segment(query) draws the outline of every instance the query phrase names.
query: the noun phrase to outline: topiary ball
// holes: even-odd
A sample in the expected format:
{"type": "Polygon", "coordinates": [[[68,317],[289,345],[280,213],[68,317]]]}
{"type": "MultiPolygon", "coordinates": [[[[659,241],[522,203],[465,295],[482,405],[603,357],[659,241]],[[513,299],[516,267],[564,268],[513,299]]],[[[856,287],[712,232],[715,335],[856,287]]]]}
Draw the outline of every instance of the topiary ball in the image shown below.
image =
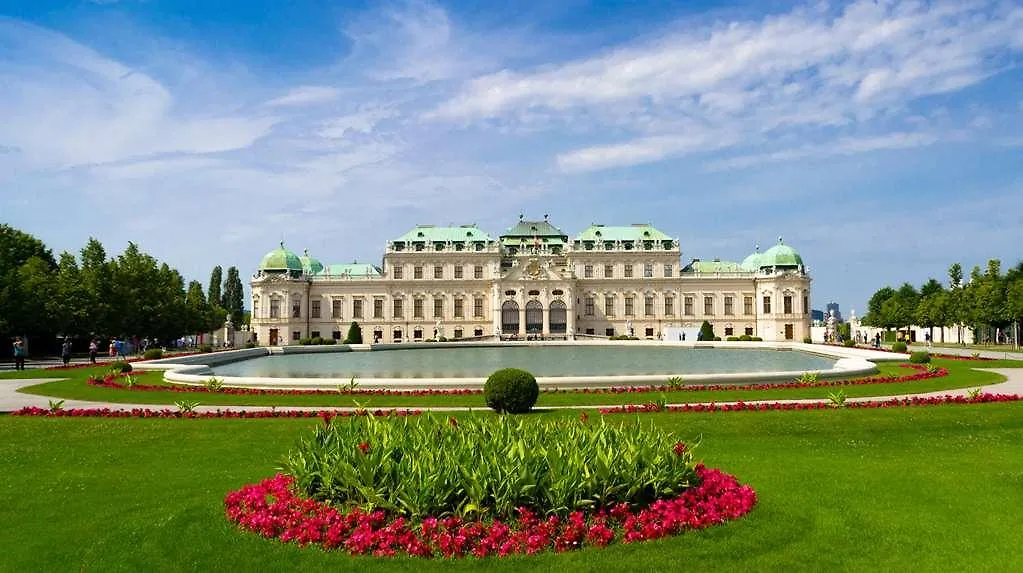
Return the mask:
{"type": "Polygon", "coordinates": [[[892,349],[891,347],[892,352],[899,353],[907,353],[907,343],[899,341],[892,344],[892,349]]]}
{"type": "Polygon", "coordinates": [[[133,368],[131,364],[125,361],[116,361],[111,364],[112,369],[117,370],[123,373],[131,372],[133,368]]]}
{"type": "Polygon", "coordinates": [[[915,351],[911,353],[909,361],[912,363],[921,364],[925,364],[930,362],[931,358],[929,353],[925,351],[915,351]]]}
{"type": "Polygon", "coordinates": [[[528,412],[536,403],[539,393],[539,387],[535,378],[529,371],[513,368],[504,368],[496,371],[489,376],[484,386],[484,395],[487,406],[499,413],[505,413],[516,414],[528,412]]]}

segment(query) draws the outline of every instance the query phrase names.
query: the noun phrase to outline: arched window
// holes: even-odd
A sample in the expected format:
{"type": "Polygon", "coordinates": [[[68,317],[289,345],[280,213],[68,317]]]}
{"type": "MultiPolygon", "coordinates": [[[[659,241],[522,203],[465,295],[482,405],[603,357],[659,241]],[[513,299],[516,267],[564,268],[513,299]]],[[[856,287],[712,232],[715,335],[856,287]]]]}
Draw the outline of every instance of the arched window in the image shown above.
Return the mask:
{"type": "Polygon", "coordinates": [[[550,332],[553,334],[561,334],[567,332],[567,306],[562,300],[554,300],[550,306],[550,332]]]}
{"type": "Polygon", "coordinates": [[[501,325],[502,333],[507,334],[519,334],[519,309],[518,304],[514,301],[507,301],[502,304],[501,319],[501,325]]]}
{"type": "Polygon", "coordinates": [[[540,302],[534,300],[528,302],[526,305],[525,317],[527,333],[541,333],[543,330],[543,308],[540,302]]]}

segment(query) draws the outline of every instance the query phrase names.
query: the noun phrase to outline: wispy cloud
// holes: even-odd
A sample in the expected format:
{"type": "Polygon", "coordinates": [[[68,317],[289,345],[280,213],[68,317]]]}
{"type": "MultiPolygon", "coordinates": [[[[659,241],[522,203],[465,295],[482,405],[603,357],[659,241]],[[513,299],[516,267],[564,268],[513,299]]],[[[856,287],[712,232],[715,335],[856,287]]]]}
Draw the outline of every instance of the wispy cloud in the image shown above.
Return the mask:
{"type": "Polygon", "coordinates": [[[719,170],[745,168],[769,163],[811,158],[822,158],[886,150],[917,148],[933,144],[940,139],[934,134],[926,133],[911,133],[899,132],[873,137],[844,138],[821,145],[803,145],[799,147],[759,154],[747,155],[709,162],[706,167],[711,170],[719,170]]]}
{"type": "MultiPolygon", "coordinates": [[[[527,72],[505,70],[473,79],[456,95],[425,114],[428,119],[464,121],[526,121],[540,113],[556,124],[582,118],[620,128],[620,117],[641,115],[651,120],[630,124],[635,142],[592,147],[559,155],[558,164],[570,170],[607,168],[655,161],[700,150],[690,145],[660,145],[688,135],[673,129],[682,118],[704,124],[709,131],[726,134],[721,140],[708,142],[711,148],[741,144],[733,135],[743,133],[743,141],[758,142],[778,135],[778,129],[829,129],[868,125],[883,118],[887,126],[906,114],[907,107],[920,97],[960,90],[1000,71],[1011,61],[1005,46],[1015,47],[1022,21],[1019,10],[1002,4],[949,2],[921,3],[876,2],[872,0],[853,3],[837,14],[820,7],[797,8],[788,13],[748,21],[720,23],[700,29],[669,32],[654,39],[620,46],[603,54],[527,72]]],[[[847,145],[844,154],[857,150],[847,145]]]]}
{"type": "Polygon", "coordinates": [[[328,86],[300,86],[290,90],[284,95],[267,102],[267,106],[296,106],[313,105],[334,102],[341,96],[341,90],[337,88],[328,86]]]}

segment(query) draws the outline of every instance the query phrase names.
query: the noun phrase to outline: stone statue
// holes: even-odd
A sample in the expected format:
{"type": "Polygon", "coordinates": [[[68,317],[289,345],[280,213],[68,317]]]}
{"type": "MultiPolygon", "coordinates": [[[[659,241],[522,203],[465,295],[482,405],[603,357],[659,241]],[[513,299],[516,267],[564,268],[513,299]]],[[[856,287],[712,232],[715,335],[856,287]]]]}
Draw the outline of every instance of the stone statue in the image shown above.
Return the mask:
{"type": "Polygon", "coordinates": [[[836,324],[837,322],[834,309],[831,309],[826,319],[825,328],[826,326],[825,335],[826,342],[836,342],[836,335],[837,331],[836,324]]]}

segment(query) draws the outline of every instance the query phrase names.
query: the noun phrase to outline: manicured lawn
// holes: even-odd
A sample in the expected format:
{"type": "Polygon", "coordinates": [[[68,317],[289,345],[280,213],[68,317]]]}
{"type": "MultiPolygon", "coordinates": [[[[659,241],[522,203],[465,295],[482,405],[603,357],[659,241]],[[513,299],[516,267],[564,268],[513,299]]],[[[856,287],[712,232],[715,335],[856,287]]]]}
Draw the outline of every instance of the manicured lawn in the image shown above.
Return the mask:
{"type": "MultiPolygon", "coordinates": [[[[23,389],[23,392],[58,398],[141,404],[172,404],[182,400],[195,401],[207,405],[350,406],[358,404],[369,407],[402,407],[485,406],[481,395],[455,396],[446,395],[409,397],[405,396],[333,395],[252,396],[222,394],[127,390],[89,386],[85,381],[90,374],[101,375],[108,370],[101,367],[94,369],[74,369],[63,371],[27,371],[36,376],[60,376],[68,379],[49,382],[23,389]]],[[[842,386],[842,390],[850,397],[893,395],[980,386],[1001,381],[1002,377],[996,373],[974,370],[978,366],[994,368],[1023,366],[1023,361],[994,361],[974,362],[950,360],[934,360],[935,364],[950,369],[950,375],[944,378],[898,383],[842,386]]],[[[749,400],[773,400],[799,398],[825,398],[837,388],[831,387],[760,390],[739,390],[664,392],[665,397],[670,403],[749,400]]],[[[563,393],[541,393],[537,406],[640,404],[658,399],[662,393],[590,394],[567,392],[563,393]]],[[[912,374],[912,370],[891,364],[881,364],[881,375],[902,376],[912,374]]],[[[140,384],[161,384],[162,373],[150,372],[137,375],[140,384]]],[[[14,377],[6,373],[3,378],[14,377]]]]}
{"type": "MultiPolygon", "coordinates": [[[[201,420],[0,418],[0,510],[3,570],[352,570],[515,570],[530,569],[576,571],[667,570],[1023,570],[1018,527],[1023,495],[1023,403],[893,409],[792,412],[645,415],[639,418],[688,440],[703,435],[697,458],[738,476],[757,490],[761,502],[748,517],[734,523],[662,541],[568,554],[481,561],[430,561],[360,558],[277,543],[235,530],[223,517],[222,500],[228,491],[271,475],[279,458],[320,420],[201,420]]],[[[632,417],[615,416],[610,420],[631,423],[632,417]]]]}

